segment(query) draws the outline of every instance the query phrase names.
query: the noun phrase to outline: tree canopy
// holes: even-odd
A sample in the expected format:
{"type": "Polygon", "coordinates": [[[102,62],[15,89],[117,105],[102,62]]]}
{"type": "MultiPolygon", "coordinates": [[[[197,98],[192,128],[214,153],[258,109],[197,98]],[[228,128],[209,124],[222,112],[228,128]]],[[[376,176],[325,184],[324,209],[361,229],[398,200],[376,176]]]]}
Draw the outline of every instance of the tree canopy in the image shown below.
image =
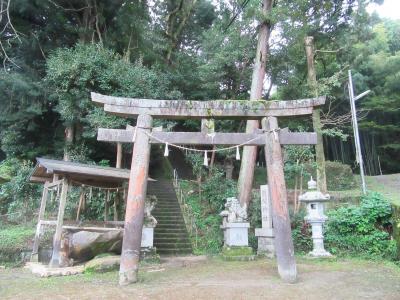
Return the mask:
{"type": "MultiPolygon", "coordinates": [[[[328,103],[322,113],[324,127],[326,155],[328,159],[352,163],[354,159],[351,124],[346,115],[349,111],[347,84],[347,70],[352,68],[356,93],[371,89],[371,94],[356,105],[361,111],[361,135],[368,174],[379,174],[379,161],[384,172],[400,172],[400,162],[392,160],[400,155],[399,111],[400,103],[399,85],[400,67],[400,21],[383,20],[366,12],[366,7],[371,1],[337,0],[333,1],[275,0],[271,14],[260,15],[260,1],[227,0],[223,1],[193,0],[144,1],[104,0],[67,1],[63,0],[17,0],[1,1],[4,8],[1,14],[0,55],[3,63],[0,73],[0,158],[15,158],[32,160],[39,155],[61,158],[67,150],[71,159],[88,161],[113,160],[112,146],[96,143],[95,132],[98,127],[123,127],[127,121],[116,117],[107,116],[90,102],[89,95],[91,91],[121,96],[175,99],[248,99],[253,62],[255,55],[258,21],[264,18],[272,25],[264,97],[268,99],[294,99],[309,96],[310,90],[307,84],[307,67],[304,49],[304,37],[309,35],[315,38],[318,93],[327,95],[328,103]]],[[[218,130],[243,130],[243,122],[221,121],[216,124],[218,130]]],[[[293,129],[310,127],[310,119],[297,119],[286,123],[293,129]]],[[[200,126],[190,121],[182,124],[169,122],[170,126],[200,126]]]]}

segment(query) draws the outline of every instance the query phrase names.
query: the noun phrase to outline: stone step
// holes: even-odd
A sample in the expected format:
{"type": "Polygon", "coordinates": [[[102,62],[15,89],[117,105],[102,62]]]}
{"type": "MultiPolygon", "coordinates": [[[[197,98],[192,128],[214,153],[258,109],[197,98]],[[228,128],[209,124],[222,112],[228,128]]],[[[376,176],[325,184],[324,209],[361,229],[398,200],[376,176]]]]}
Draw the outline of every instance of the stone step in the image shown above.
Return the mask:
{"type": "Polygon", "coordinates": [[[184,224],[182,223],[177,223],[179,224],[173,223],[166,223],[159,226],[157,232],[163,232],[172,230],[176,231],[180,230],[178,231],[186,232],[186,228],[184,224]]]}
{"type": "Polygon", "coordinates": [[[171,215],[154,215],[154,216],[157,220],[158,221],[162,222],[165,221],[180,221],[178,220],[184,221],[183,217],[180,213],[179,215],[169,216],[171,215]]]}
{"type": "Polygon", "coordinates": [[[157,231],[160,232],[159,230],[169,230],[179,229],[183,231],[186,231],[186,228],[184,223],[182,222],[164,222],[166,223],[159,224],[157,225],[158,229],[160,229],[157,231]]]}
{"type": "Polygon", "coordinates": [[[164,220],[162,221],[158,220],[157,228],[165,228],[169,227],[174,228],[178,227],[185,228],[185,224],[183,220],[164,220]]]}
{"type": "Polygon", "coordinates": [[[155,212],[160,211],[169,211],[167,210],[176,211],[180,211],[180,206],[178,205],[159,205],[161,206],[156,206],[154,209],[155,212]]]}
{"type": "Polygon", "coordinates": [[[157,221],[168,220],[183,220],[183,216],[179,214],[180,215],[157,215],[157,221]]]}
{"type": "Polygon", "coordinates": [[[191,245],[191,242],[186,240],[172,239],[171,240],[161,241],[154,241],[154,245],[158,247],[170,248],[174,247],[183,247],[183,248],[192,246],[191,245]],[[170,245],[174,245],[172,246],[170,247],[170,245]]]}
{"type": "Polygon", "coordinates": [[[164,236],[160,236],[158,237],[154,237],[154,242],[160,243],[165,242],[171,242],[175,241],[180,242],[186,242],[190,244],[190,239],[188,237],[176,236],[170,236],[168,237],[164,236]]]}
{"type": "Polygon", "coordinates": [[[167,209],[154,209],[152,213],[154,215],[163,215],[161,214],[170,215],[175,215],[179,213],[180,215],[181,211],[181,210],[176,208],[174,209],[169,208],[167,209]]]}
{"type": "Polygon", "coordinates": [[[162,248],[165,249],[174,249],[178,250],[185,249],[191,249],[191,244],[189,243],[185,244],[173,243],[158,243],[160,244],[155,244],[155,247],[158,249],[162,248]]]}
{"type": "Polygon", "coordinates": [[[160,180],[153,182],[149,182],[148,187],[148,195],[155,195],[157,198],[157,203],[152,213],[155,218],[157,219],[158,223],[154,231],[154,245],[157,249],[157,252],[162,255],[171,255],[188,254],[192,252],[191,242],[185,225],[180,206],[175,191],[172,184],[172,180],[160,180]]]}
{"type": "Polygon", "coordinates": [[[188,236],[186,230],[176,229],[177,230],[167,229],[162,229],[154,233],[154,237],[163,237],[180,236],[188,236]]]}
{"type": "Polygon", "coordinates": [[[157,252],[160,254],[174,255],[183,254],[190,254],[192,252],[192,248],[191,247],[189,248],[182,248],[178,249],[174,248],[169,248],[157,249],[157,252]]]}
{"type": "Polygon", "coordinates": [[[159,233],[168,231],[171,232],[175,232],[179,231],[180,232],[185,232],[186,234],[186,227],[182,226],[176,226],[173,224],[164,224],[166,225],[156,227],[155,229],[155,233],[159,233]]]}

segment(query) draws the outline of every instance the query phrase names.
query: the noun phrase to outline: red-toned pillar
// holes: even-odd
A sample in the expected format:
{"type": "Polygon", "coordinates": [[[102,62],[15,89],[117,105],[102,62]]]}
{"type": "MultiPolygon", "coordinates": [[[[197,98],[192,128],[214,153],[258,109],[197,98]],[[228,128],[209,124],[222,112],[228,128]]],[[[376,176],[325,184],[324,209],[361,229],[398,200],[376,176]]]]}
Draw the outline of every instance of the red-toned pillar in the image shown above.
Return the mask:
{"type": "Polygon", "coordinates": [[[144,214],[144,205],[147,189],[150,154],[150,146],[148,133],[150,133],[152,124],[152,117],[149,115],[139,115],[137,120],[136,133],[133,150],[126,208],[124,231],[120,266],[119,277],[119,285],[125,285],[136,282],[138,278],[138,271],[141,243],[144,214]]]}
{"type": "Polygon", "coordinates": [[[285,281],[293,284],[297,278],[296,264],[294,254],[294,248],[292,239],[290,221],[287,200],[287,192],[284,177],[283,166],[283,159],[281,145],[279,139],[277,117],[269,117],[262,120],[262,127],[266,131],[266,138],[265,153],[268,177],[268,184],[270,188],[273,216],[273,224],[275,236],[275,247],[278,266],[278,271],[281,278],[285,281]]]}

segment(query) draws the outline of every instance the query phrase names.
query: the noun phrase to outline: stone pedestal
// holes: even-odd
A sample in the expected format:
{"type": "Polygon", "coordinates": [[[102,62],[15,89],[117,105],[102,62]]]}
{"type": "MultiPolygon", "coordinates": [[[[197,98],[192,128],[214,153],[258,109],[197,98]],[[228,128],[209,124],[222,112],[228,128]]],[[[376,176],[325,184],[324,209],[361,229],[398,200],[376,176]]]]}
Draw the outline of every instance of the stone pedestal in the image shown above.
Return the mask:
{"type": "Polygon", "coordinates": [[[255,235],[258,239],[258,243],[257,254],[260,255],[265,255],[270,258],[274,257],[275,250],[274,241],[274,234],[273,229],[263,228],[256,228],[255,231],[255,235]]]}
{"type": "Polygon", "coordinates": [[[223,229],[224,235],[224,245],[229,247],[234,246],[248,246],[248,230],[250,226],[251,225],[247,222],[236,222],[234,223],[226,222],[220,227],[223,229]]]}
{"type": "Polygon", "coordinates": [[[141,248],[151,248],[153,247],[154,233],[154,227],[143,227],[142,232],[141,248]]]}
{"type": "Polygon", "coordinates": [[[325,220],[322,221],[314,221],[311,223],[312,227],[313,251],[309,252],[309,256],[314,257],[330,257],[332,256],[329,252],[324,249],[323,225],[325,221],[325,220]]]}

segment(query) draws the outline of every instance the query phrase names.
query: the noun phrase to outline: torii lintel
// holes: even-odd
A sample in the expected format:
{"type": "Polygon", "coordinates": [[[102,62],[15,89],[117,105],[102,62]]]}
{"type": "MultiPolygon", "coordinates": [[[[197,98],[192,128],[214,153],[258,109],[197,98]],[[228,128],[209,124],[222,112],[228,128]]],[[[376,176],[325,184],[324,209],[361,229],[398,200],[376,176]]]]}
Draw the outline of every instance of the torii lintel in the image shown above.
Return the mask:
{"type": "Polygon", "coordinates": [[[270,101],[260,100],[256,101],[240,100],[222,100],[202,101],[180,100],[164,100],[142,99],[118,97],[104,95],[92,92],[91,97],[92,101],[100,105],[104,105],[104,110],[114,114],[129,117],[136,117],[141,114],[147,114],[151,115],[155,118],[174,119],[184,119],[188,118],[203,119],[233,119],[237,118],[244,119],[257,119],[269,116],[279,117],[284,116],[307,115],[312,113],[313,107],[320,106],[325,103],[326,96],[297,100],[275,101],[270,101]]]}

